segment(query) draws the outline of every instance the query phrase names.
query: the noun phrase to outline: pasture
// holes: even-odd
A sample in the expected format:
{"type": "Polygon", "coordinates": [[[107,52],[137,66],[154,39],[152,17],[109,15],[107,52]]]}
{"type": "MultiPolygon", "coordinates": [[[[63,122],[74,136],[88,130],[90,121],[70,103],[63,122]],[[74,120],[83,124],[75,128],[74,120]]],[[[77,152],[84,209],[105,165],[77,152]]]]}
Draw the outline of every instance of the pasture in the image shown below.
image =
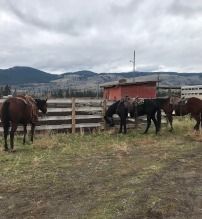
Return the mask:
{"type": "MultiPolygon", "coordinates": [[[[189,219],[197,219],[202,218],[202,134],[196,135],[192,130],[195,122],[187,118],[174,121],[174,132],[170,133],[167,128],[163,127],[160,135],[155,135],[152,128],[147,135],[140,134],[144,128],[130,129],[127,135],[105,132],[87,134],[83,135],[77,134],[59,134],[49,133],[45,135],[36,135],[33,145],[29,142],[22,146],[22,136],[16,136],[16,153],[0,152],[0,214],[2,219],[25,218],[56,218],[60,219],[73,218],[92,218],[101,219],[105,218],[138,219],[150,218],[189,219]]],[[[1,135],[0,145],[3,149],[3,140],[1,135]]]]}

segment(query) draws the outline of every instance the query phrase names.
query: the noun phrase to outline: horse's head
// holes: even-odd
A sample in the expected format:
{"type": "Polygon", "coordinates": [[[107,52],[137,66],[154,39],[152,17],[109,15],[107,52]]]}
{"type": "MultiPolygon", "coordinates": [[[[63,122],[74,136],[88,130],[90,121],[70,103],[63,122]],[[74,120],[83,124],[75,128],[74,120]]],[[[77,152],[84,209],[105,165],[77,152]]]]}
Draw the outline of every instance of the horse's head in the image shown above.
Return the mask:
{"type": "Polygon", "coordinates": [[[107,124],[111,127],[115,126],[114,125],[114,122],[113,117],[105,116],[104,117],[104,118],[107,124]]]}
{"type": "Polygon", "coordinates": [[[47,112],[47,98],[46,100],[40,99],[35,99],[36,104],[38,109],[42,111],[42,113],[46,114],[47,112]]]}
{"type": "Polygon", "coordinates": [[[188,114],[187,103],[187,99],[182,99],[177,103],[179,104],[176,104],[174,108],[175,110],[175,115],[178,116],[182,116],[188,114]]]}

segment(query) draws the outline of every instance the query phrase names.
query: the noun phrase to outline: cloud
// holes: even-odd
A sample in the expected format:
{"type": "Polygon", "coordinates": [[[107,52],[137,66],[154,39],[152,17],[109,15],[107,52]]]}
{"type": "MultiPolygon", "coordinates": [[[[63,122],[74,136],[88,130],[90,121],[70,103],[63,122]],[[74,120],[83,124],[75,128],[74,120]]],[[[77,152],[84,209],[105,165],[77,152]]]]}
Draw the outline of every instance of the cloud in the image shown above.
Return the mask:
{"type": "Polygon", "coordinates": [[[168,0],[164,2],[160,0],[88,0],[47,0],[37,0],[33,1],[21,0],[16,1],[12,0],[0,0],[0,68],[4,68],[19,65],[30,66],[51,72],[61,73],[63,72],[87,69],[99,72],[111,72],[132,70],[132,65],[129,61],[133,58],[133,51],[136,50],[136,69],[141,71],[168,70],[184,72],[188,71],[201,72],[202,66],[200,57],[202,56],[202,41],[201,37],[202,31],[202,5],[201,1],[197,0],[193,2],[186,0],[168,0]]]}

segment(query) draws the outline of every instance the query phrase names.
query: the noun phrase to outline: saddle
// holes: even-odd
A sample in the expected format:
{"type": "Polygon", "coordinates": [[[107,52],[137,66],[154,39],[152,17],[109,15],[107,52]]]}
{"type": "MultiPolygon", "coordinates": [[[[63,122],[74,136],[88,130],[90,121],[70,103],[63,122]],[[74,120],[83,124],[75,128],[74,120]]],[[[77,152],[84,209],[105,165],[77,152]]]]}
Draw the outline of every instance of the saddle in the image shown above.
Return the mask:
{"type": "Polygon", "coordinates": [[[136,97],[133,101],[137,107],[137,105],[140,105],[144,103],[144,98],[136,97]]]}

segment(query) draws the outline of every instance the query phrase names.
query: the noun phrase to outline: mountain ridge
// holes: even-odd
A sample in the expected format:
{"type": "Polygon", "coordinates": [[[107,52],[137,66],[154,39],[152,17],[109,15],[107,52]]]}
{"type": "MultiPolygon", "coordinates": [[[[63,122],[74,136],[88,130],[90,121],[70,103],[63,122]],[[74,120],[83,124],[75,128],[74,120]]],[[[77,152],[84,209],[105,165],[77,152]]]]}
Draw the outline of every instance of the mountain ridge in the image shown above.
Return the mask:
{"type": "Polygon", "coordinates": [[[60,74],[52,74],[35,68],[23,66],[16,66],[11,68],[5,69],[0,69],[0,85],[4,85],[6,84],[20,86],[18,85],[32,84],[36,83],[43,84],[41,83],[51,84],[51,86],[58,86],[61,88],[66,87],[69,85],[73,86],[77,89],[81,88],[84,89],[97,87],[97,84],[100,84],[113,81],[119,80],[124,78],[129,79],[138,79],[142,78],[142,80],[149,80],[160,79],[161,85],[193,85],[202,84],[202,73],[189,73],[167,72],[137,72],[139,71],[133,72],[101,73],[97,73],[92,71],[86,70],[71,72],[67,72],[60,74]]]}

